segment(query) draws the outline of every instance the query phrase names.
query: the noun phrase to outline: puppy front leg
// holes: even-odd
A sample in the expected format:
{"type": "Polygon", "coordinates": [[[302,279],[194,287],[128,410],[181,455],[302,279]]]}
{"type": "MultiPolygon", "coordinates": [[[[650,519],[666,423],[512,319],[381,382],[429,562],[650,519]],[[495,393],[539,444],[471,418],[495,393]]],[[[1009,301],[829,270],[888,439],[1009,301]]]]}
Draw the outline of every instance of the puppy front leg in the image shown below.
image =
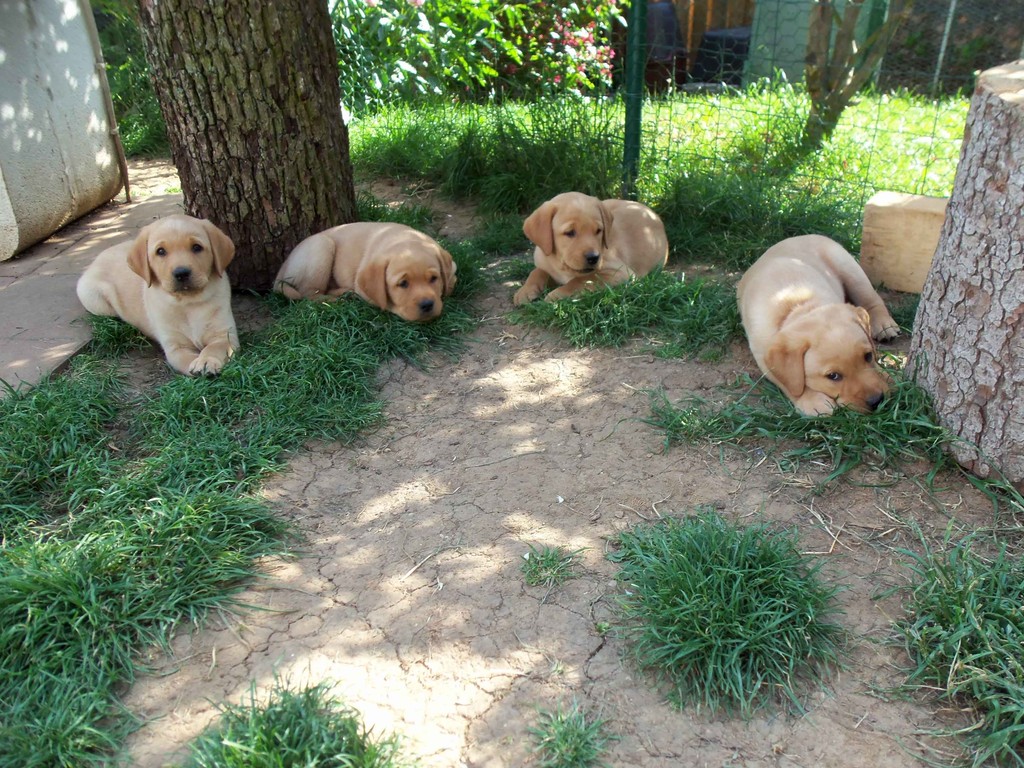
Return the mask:
{"type": "Polygon", "coordinates": [[[218,333],[205,336],[200,340],[206,344],[197,357],[190,364],[188,372],[192,375],[217,375],[239,347],[237,336],[233,331],[223,331],[218,333]]]}
{"type": "Polygon", "coordinates": [[[835,400],[824,393],[818,391],[807,389],[802,395],[796,398],[790,398],[799,412],[806,417],[823,416],[831,415],[835,409],[837,404],[835,400]]]}
{"type": "Polygon", "coordinates": [[[519,306],[537,299],[543,292],[553,281],[550,275],[540,268],[534,268],[523,285],[515,294],[513,298],[513,302],[515,306],[519,306]]]}
{"type": "Polygon", "coordinates": [[[899,327],[887,309],[883,301],[864,274],[860,271],[842,275],[844,289],[848,297],[854,304],[867,310],[870,316],[871,334],[876,341],[887,341],[899,335],[899,327]]]}
{"type": "Polygon", "coordinates": [[[586,290],[595,290],[604,286],[604,282],[593,275],[575,277],[565,284],[549,292],[545,298],[548,302],[557,301],[568,297],[578,292],[586,290]]]}
{"type": "Polygon", "coordinates": [[[164,350],[166,359],[172,368],[179,373],[191,375],[193,372],[191,368],[194,362],[198,357],[198,352],[190,342],[185,341],[183,342],[176,342],[162,343],[161,345],[164,350]]]}

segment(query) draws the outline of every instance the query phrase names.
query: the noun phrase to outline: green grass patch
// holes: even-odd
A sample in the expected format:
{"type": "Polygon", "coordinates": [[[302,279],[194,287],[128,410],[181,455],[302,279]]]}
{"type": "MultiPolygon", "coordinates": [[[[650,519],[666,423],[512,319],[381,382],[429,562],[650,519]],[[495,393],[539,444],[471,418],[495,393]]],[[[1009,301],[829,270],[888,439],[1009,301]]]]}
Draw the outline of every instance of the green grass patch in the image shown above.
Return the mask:
{"type": "Polygon", "coordinates": [[[706,358],[719,357],[730,342],[742,334],[734,287],[727,283],[701,278],[690,280],[667,271],[657,270],[649,275],[612,287],[581,293],[556,302],[536,301],[516,309],[511,316],[511,321],[559,331],[573,346],[619,346],[639,336],[646,337],[658,346],[658,355],[679,357],[700,355],[706,358]]]}
{"type": "Polygon", "coordinates": [[[411,763],[402,759],[397,739],[393,737],[375,737],[366,729],[358,712],[331,695],[325,683],[292,691],[278,681],[265,701],[258,701],[254,690],[250,694],[249,701],[240,705],[224,707],[218,722],[192,744],[186,768],[245,768],[287,766],[315,766],[319,768],[397,768],[411,763]]]}
{"type": "Polygon", "coordinates": [[[622,108],[613,102],[564,97],[525,103],[507,102],[483,105],[434,103],[394,106],[352,124],[351,151],[354,164],[362,175],[429,180],[454,199],[471,199],[483,214],[524,214],[555,194],[571,189],[603,197],[616,196],[621,176],[621,132],[622,108]]]}
{"type": "Polygon", "coordinates": [[[551,588],[558,586],[575,577],[574,569],[583,550],[568,551],[561,547],[554,547],[546,546],[538,548],[531,544],[523,557],[524,561],[521,567],[525,582],[530,586],[545,586],[551,588]]]}
{"type": "Polygon", "coordinates": [[[674,405],[661,393],[651,394],[652,414],[648,422],[664,431],[666,444],[704,442],[738,448],[755,445],[770,453],[778,452],[780,465],[791,471],[808,461],[825,462],[832,468],[823,485],[862,465],[878,468],[898,468],[902,462],[924,459],[933,465],[930,478],[953,463],[943,450],[951,435],[936,424],[927,394],[911,380],[896,371],[891,392],[875,412],[863,414],[844,408],[837,409],[832,415],[812,418],[801,415],[779,389],[765,379],[752,380],[748,375],[740,377],[732,389],[740,395],[719,405],[698,397],[690,397],[674,405]]]}
{"type": "Polygon", "coordinates": [[[846,633],[833,619],[838,612],[833,600],[839,588],[825,583],[820,572],[821,564],[800,553],[795,531],[774,531],[763,525],[733,526],[712,511],[701,511],[685,520],[668,519],[621,533],[611,559],[622,566],[618,577],[625,590],[621,608],[627,624],[621,629],[640,668],[650,673],[678,707],[696,706],[713,712],[739,710],[744,716],[763,705],[784,700],[799,709],[803,687],[838,665],[846,633]]]}
{"type": "Polygon", "coordinates": [[[74,360],[68,372],[32,389],[10,390],[0,401],[0,432],[5,436],[0,443],[0,537],[5,541],[16,540],[28,524],[44,522],[66,513],[69,499],[80,489],[101,482],[105,466],[118,462],[109,444],[109,427],[119,412],[122,385],[112,366],[87,355],[74,360]]]}
{"type": "Polygon", "coordinates": [[[896,626],[915,665],[908,678],[908,686],[940,691],[940,697],[968,716],[971,723],[954,733],[968,746],[970,765],[1024,765],[1024,661],[1020,652],[1024,641],[1024,559],[1010,556],[1003,547],[990,559],[977,553],[968,539],[943,552],[934,552],[925,541],[924,552],[902,551],[909,558],[912,575],[906,619],[896,626]]]}
{"type": "Polygon", "coordinates": [[[575,700],[571,705],[550,710],[540,710],[537,724],[529,729],[534,741],[534,750],[537,755],[537,765],[543,768],[588,768],[607,765],[601,759],[609,743],[618,738],[606,732],[606,720],[591,715],[575,700]]]}
{"type": "Polygon", "coordinates": [[[481,283],[481,255],[463,243],[448,246],[459,263],[459,281],[440,319],[428,324],[410,324],[354,298],[329,303],[289,302],[275,295],[264,300],[273,321],[265,330],[243,339],[242,349],[217,378],[174,376],[153,391],[130,395],[117,373],[117,356],[135,343],[133,335],[102,317],[92,351],[75,359],[69,372],[0,399],[0,511],[3,536],[0,561],[0,766],[105,765],[131,726],[131,717],[118,706],[117,691],[134,679],[141,647],[165,644],[182,621],[199,625],[213,608],[233,605],[235,592],[256,577],[260,558],[286,554],[292,543],[288,527],[249,495],[309,437],[346,441],[381,420],[383,405],[378,398],[375,376],[382,362],[398,356],[426,366],[432,353],[452,354],[461,347],[460,335],[476,325],[468,297],[481,283]]]}
{"type": "Polygon", "coordinates": [[[666,449],[674,443],[706,443],[741,450],[755,446],[776,457],[783,471],[793,471],[806,462],[823,463],[831,468],[819,485],[823,487],[861,466],[874,470],[898,470],[913,462],[925,462],[930,466],[920,479],[930,488],[941,471],[955,471],[989,498],[996,508],[1005,503],[1010,509],[1024,510],[1024,499],[1001,475],[983,479],[965,471],[947,452],[946,447],[959,438],[937,423],[929,395],[902,371],[890,369],[892,388],[877,410],[866,415],[841,407],[829,416],[811,417],[800,415],[779,389],[765,379],[753,380],[748,376],[740,377],[732,389],[739,395],[718,405],[698,397],[689,397],[673,405],[662,393],[651,393],[651,417],[646,421],[664,432],[666,449]]]}

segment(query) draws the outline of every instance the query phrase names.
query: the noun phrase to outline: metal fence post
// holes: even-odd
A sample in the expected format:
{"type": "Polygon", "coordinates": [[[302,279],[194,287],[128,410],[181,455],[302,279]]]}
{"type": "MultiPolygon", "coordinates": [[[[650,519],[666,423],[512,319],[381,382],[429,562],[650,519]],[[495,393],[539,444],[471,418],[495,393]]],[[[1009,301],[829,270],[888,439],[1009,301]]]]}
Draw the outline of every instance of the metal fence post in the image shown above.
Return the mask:
{"type": "Polygon", "coordinates": [[[629,8],[626,59],[625,86],[625,113],[622,198],[635,200],[641,142],[641,123],[644,91],[646,56],[646,22],[647,0],[632,0],[629,8]]]}

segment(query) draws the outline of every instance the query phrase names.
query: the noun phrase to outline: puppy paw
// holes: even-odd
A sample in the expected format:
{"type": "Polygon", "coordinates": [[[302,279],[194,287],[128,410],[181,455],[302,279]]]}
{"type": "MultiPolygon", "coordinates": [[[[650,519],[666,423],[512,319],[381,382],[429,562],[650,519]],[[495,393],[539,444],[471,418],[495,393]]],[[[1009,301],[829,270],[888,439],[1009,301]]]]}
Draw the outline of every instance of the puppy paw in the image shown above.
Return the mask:
{"type": "Polygon", "coordinates": [[[876,321],[872,320],[872,336],[877,341],[888,341],[896,337],[900,334],[900,329],[897,323],[889,316],[885,316],[876,321]]]}
{"type": "Polygon", "coordinates": [[[513,300],[513,304],[516,306],[520,306],[532,302],[540,295],[540,291],[528,284],[521,287],[514,295],[513,300]]]}
{"type": "Polygon", "coordinates": [[[836,400],[821,392],[811,390],[807,390],[800,397],[793,401],[798,411],[805,416],[810,417],[831,415],[837,406],[836,400]]]}
{"type": "Polygon", "coordinates": [[[218,357],[201,354],[189,365],[188,370],[189,375],[194,376],[201,376],[205,375],[212,376],[220,373],[224,365],[224,361],[218,357]]]}

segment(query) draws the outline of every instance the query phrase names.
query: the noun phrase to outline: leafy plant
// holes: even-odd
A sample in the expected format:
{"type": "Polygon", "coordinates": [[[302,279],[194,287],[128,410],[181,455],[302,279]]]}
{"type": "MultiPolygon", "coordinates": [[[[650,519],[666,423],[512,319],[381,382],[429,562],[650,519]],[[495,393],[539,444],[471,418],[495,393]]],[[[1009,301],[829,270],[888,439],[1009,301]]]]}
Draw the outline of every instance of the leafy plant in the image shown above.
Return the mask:
{"type": "Polygon", "coordinates": [[[142,38],[137,21],[135,4],[128,0],[97,0],[91,4],[95,15],[116,117],[126,156],[147,156],[164,155],[169,152],[169,142],[163,117],[150,78],[142,38]]]}
{"type": "Polygon", "coordinates": [[[505,93],[537,95],[550,89],[588,91],[611,82],[612,49],[606,41],[611,22],[617,18],[616,0],[592,0],[582,3],[508,3],[486,0],[467,3],[443,0],[338,0],[332,10],[335,39],[341,55],[340,65],[343,101],[354,112],[426,96],[457,95],[474,99],[505,93]]]}
{"type": "Polygon", "coordinates": [[[845,631],[831,619],[839,612],[833,601],[838,589],[822,582],[819,564],[800,553],[795,532],[775,532],[763,525],[736,527],[710,510],[700,510],[685,520],[669,519],[619,534],[617,551],[609,557],[622,565],[618,578],[623,585],[622,610],[627,623],[623,632],[639,665],[667,688],[669,698],[680,707],[694,705],[714,711],[737,708],[743,713],[782,697],[798,707],[801,683],[838,664],[845,631]]]}

